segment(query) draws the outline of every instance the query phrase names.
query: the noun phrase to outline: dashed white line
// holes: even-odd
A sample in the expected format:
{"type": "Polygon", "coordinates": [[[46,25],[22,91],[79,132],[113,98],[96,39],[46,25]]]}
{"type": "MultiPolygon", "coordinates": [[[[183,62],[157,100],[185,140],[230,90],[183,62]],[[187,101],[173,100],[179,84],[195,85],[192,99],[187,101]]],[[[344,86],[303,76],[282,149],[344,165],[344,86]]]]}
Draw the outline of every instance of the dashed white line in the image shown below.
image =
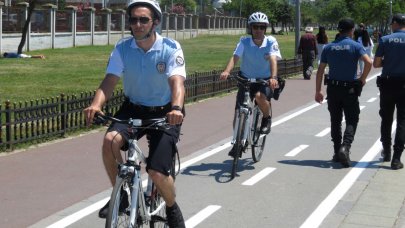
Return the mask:
{"type": "Polygon", "coordinates": [[[221,208],[221,206],[215,205],[210,205],[186,221],[185,224],[187,228],[192,228],[196,226],[209,216],[214,213],[221,208]]]}
{"type": "Polygon", "coordinates": [[[104,199],[99,201],[98,202],[87,207],[69,216],[68,216],[49,226],[46,227],[48,228],[57,228],[66,227],[70,225],[84,217],[98,210],[106,204],[110,197],[108,197],[104,199]]]}
{"type": "Polygon", "coordinates": [[[360,106],[360,110],[364,109],[366,106],[360,106]]]}
{"type": "Polygon", "coordinates": [[[301,145],[297,147],[292,150],[285,155],[285,156],[289,157],[293,157],[295,156],[307,148],[310,145],[301,145]]]}
{"type": "Polygon", "coordinates": [[[255,184],[262,179],[268,175],[276,169],[277,168],[267,167],[255,175],[244,182],[243,181],[242,185],[246,185],[251,186],[255,184]]]}
{"type": "Polygon", "coordinates": [[[331,128],[329,127],[320,132],[316,135],[314,136],[319,137],[323,137],[328,134],[331,130],[331,128]]]}
{"type": "Polygon", "coordinates": [[[378,99],[374,97],[372,98],[371,98],[368,100],[366,101],[369,103],[371,103],[375,101],[376,100],[378,99]]]}

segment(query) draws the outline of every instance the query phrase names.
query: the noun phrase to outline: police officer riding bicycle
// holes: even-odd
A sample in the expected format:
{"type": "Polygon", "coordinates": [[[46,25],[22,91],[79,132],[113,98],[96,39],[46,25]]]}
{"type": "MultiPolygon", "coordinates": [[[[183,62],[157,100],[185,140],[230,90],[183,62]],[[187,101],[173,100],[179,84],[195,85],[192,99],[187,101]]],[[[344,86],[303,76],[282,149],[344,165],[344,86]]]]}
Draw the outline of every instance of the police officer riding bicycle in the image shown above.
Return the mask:
{"type": "MultiPolygon", "coordinates": [[[[262,134],[266,134],[270,133],[271,127],[271,112],[270,114],[271,100],[274,89],[278,86],[277,73],[277,60],[281,59],[281,56],[277,40],[271,36],[266,36],[266,29],[269,24],[268,17],[263,13],[259,12],[255,12],[248,18],[249,32],[252,36],[242,37],[237,45],[232,57],[230,59],[225,70],[220,74],[220,79],[224,80],[228,78],[232,70],[239,60],[241,58],[242,59],[240,68],[242,77],[249,78],[254,78],[269,79],[269,86],[255,85],[250,88],[251,97],[254,97],[259,107],[263,114],[263,117],[260,130],[262,134]]],[[[237,95],[237,100],[235,109],[238,109],[240,103],[243,102],[244,95],[244,91],[240,88],[237,95]]],[[[233,156],[232,149],[229,155],[233,156]]]]}
{"type": "Polygon", "coordinates": [[[391,160],[391,132],[395,108],[397,108],[397,122],[395,138],[393,147],[394,151],[391,164],[391,168],[395,170],[403,168],[403,164],[400,160],[404,148],[405,138],[405,14],[395,14],[392,19],[391,24],[393,32],[392,34],[382,37],[378,45],[373,64],[375,68],[382,67],[382,72],[381,77],[378,77],[377,81],[380,91],[380,105],[381,127],[381,140],[383,148],[382,154],[383,156],[383,160],[387,162],[391,160]]]}
{"type": "MultiPolygon", "coordinates": [[[[158,3],[154,0],[131,0],[128,4],[127,13],[129,17],[129,23],[132,37],[124,38],[117,43],[109,59],[105,77],[97,91],[91,105],[84,110],[87,123],[91,125],[95,113],[101,112],[102,107],[111,96],[116,85],[122,77],[124,91],[126,98],[120,109],[115,115],[118,119],[127,119],[131,118],[144,119],[167,117],[169,124],[173,126],[167,131],[145,130],[149,144],[149,152],[146,169],[165,201],[168,223],[170,227],[185,227],[183,216],[175,200],[175,194],[174,181],[170,173],[173,157],[177,151],[176,144],[179,138],[180,128],[184,115],[182,111],[185,91],[184,82],[186,76],[184,59],[182,49],[177,41],[161,37],[155,30],[161,21],[162,13],[158,3]]],[[[120,149],[126,145],[129,135],[126,124],[114,123],[108,130],[104,138],[102,153],[104,165],[112,185],[114,185],[117,172],[116,157],[121,160],[120,149]]],[[[105,218],[108,211],[108,203],[99,212],[100,218],[105,218]]]]}

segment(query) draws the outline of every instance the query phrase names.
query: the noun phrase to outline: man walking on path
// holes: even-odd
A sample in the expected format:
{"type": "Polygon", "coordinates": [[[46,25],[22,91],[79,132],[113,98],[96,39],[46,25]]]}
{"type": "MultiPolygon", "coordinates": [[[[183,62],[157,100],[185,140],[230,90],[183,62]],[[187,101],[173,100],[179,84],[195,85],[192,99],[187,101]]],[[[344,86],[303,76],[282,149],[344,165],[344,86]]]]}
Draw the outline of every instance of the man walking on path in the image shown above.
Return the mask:
{"type": "Polygon", "coordinates": [[[305,30],[305,34],[301,36],[298,49],[298,54],[302,54],[303,68],[303,73],[304,79],[309,80],[310,80],[314,67],[313,64],[315,59],[318,54],[317,45],[317,41],[316,37],[313,33],[313,27],[306,27],[305,30]]]}
{"type": "Polygon", "coordinates": [[[353,141],[359,119],[360,110],[358,97],[360,96],[362,87],[365,85],[367,76],[371,69],[371,65],[372,61],[361,44],[352,39],[354,30],[354,21],[350,19],[344,19],[339,21],[338,28],[340,34],[338,39],[331,43],[326,45],[322,53],[321,60],[316,77],[316,87],[315,100],[321,104],[325,96],[321,92],[322,81],[326,66],[329,65],[329,78],[327,82],[327,97],[328,109],[330,113],[331,127],[331,135],[334,146],[334,155],[332,161],[341,163],[345,167],[350,167],[350,148],[353,141]],[[357,63],[360,57],[365,63],[364,71],[359,79],[357,79],[357,63]],[[346,120],[346,128],[342,138],[342,124],[343,112],[346,120]]]}
{"type": "Polygon", "coordinates": [[[376,80],[380,90],[380,111],[379,113],[381,117],[381,141],[383,146],[382,157],[383,155],[383,160],[387,162],[391,160],[391,133],[395,106],[397,109],[397,122],[394,146],[393,145],[394,152],[391,164],[391,168],[395,170],[403,168],[403,164],[400,160],[404,148],[405,138],[405,14],[397,14],[393,16],[391,24],[393,33],[389,35],[382,37],[378,45],[373,64],[374,68],[382,67],[382,75],[376,80]]]}

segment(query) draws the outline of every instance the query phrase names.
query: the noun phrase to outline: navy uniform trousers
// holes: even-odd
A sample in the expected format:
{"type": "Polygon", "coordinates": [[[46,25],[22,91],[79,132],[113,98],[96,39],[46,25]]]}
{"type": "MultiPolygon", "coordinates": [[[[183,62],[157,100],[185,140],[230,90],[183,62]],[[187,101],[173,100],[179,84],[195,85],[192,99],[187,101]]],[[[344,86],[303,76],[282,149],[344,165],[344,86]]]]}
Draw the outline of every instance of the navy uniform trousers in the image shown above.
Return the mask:
{"type": "Polygon", "coordinates": [[[360,112],[358,96],[353,87],[345,87],[341,86],[327,85],[327,97],[328,109],[330,113],[331,127],[331,135],[334,146],[335,153],[337,153],[341,145],[344,144],[350,147],[354,139],[354,137],[359,120],[359,116],[360,112]],[[345,115],[346,125],[342,141],[342,122],[343,114],[345,115]]]}
{"type": "Polygon", "coordinates": [[[390,148],[391,144],[391,135],[393,119],[395,108],[397,108],[397,124],[394,145],[394,153],[393,157],[399,159],[404,149],[405,137],[405,81],[403,82],[391,82],[385,83],[380,86],[380,109],[379,113],[381,117],[381,141],[384,148],[390,148]]]}

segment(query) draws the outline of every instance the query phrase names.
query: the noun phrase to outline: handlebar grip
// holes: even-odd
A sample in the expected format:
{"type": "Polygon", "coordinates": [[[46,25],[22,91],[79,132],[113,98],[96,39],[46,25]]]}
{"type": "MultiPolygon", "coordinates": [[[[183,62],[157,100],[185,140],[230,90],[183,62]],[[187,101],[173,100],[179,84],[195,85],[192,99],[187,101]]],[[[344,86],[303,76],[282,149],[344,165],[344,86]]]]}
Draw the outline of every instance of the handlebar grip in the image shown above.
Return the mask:
{"type": "Polygon", "coordinates": [[[93,120],[93,124],[98,125],[104,125],[107,121],[101,113],[97,112],[98,113],[95,113],[93,120]]]}

